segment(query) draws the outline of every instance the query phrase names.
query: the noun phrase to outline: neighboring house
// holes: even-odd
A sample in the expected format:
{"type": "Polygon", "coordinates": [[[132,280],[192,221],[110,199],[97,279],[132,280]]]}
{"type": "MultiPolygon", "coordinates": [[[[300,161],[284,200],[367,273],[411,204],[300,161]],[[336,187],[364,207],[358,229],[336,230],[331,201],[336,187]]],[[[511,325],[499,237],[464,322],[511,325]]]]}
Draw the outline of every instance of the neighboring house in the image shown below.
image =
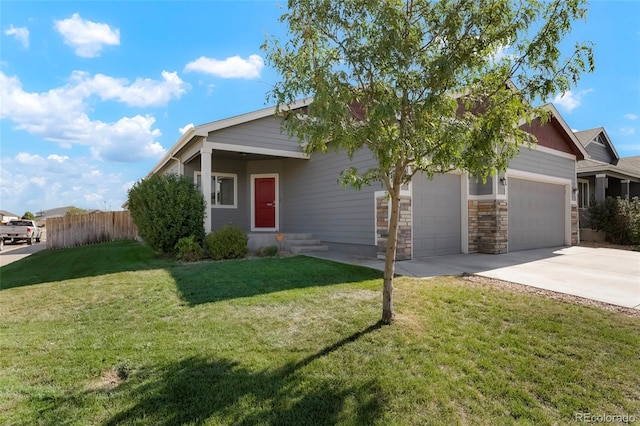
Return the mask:
{"type": "Polygon", "coordinates": [[[620,158],[612,142],[603,127],[578,132],[574,133],[588,153],[590,158],[578,162],[577,171],[579,193],[578,202],[580,208],[587,208],[592,200],[602,201],[607,197],[631,197],[640,196],[640,156],[624,158],[620,158]]]}
{"type": "Polygon", "coordinates": [[[17,215],[13,213],[4,210],[0,210],[0,221],[3,225],[11,220],[16,220],[21,218],[17,215]]]}
{"type": "MultiPolygon", "coordinates": [[[[299,141],[281,132],[281,118],[274,117],[274,107],[190,128],[149,173],[175,173],[192,179],[204,192],[207,206],[204,228],[208,232],[230,223],[249,232],[250,243],[266,236],[275,241],[276,232],[283,233],[285,238],[300,238],[295,234],[312,234],[333,250],[368,256],[384,256],[388,219],[387,201],[382,184],[377,184],[360,190],[344,189],[338,181],[339,172],[351,166],[364,170],[377,164],[368,150],[357,152],[351,161],[346,154],[336,152],[305,154],[299,141]]],[[[477,252],[496,253],[535,248],[578,244],[578,222],[576,190],[576,162],[586,157],[586,152],[555,108],[548,104],[553,118],[544,126],[534,123],[529,130],[538,137],[538,145],[531,149],[523,148],[519,156],[512,159],[506,172],[483,183],[461,172],[436,175],[431,182],[424,174],[418,174],[402,194],[398,252],[399,260],[447,254],[477,252]]],[[[311,102],[307,99],[297,103],[291,108],[303,108],[311,102]]]]}
{"type": "MultiPolygon", "coordinates": [[[[46,220],[50,218],[55,218],[62,217],[66,216],[69,211],[78,209],[74,206],[65,206],[67,207],[62,207],[39,211],[35,212],[36,220],[39,226],[46,226],[46,220]]],[[[86,210],[85,213],[92,213],[99,212],[102,210],[86,210]]]]}

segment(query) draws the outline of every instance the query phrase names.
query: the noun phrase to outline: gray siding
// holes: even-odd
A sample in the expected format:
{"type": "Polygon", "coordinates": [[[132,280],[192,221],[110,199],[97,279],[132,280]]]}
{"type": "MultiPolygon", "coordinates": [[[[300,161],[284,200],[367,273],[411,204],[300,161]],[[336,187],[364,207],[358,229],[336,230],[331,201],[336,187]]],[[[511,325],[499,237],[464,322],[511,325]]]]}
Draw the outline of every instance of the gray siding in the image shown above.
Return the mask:
{"type": "Polygon", "coordinates": [[[179,166],[177,161],[173,160],[169,162],[168,162],[166,166],[162,169],[161,168],[160,173],[165,174],[172,174],[179,175],[179,166]]]}
{"type": "Polygon", "coordinates": [[[349,188],[345,190],[338,181],[340,172],[351,166],[363,171],[377,164],[369,151],[361,151],[355,155],[352,162],[345,153],[313,154],[310,160],[300,160],[288,159],[284,160],[285,167],[282,177],[282,218],[281,227],[283,232],[309,232],[325,242],[374,246],[374,191],[383,189],[379,183],[371,187],[366,187],[359,191],[349,188]]]}
{"type": "Polygon", "coordinates": [[[539,151],[522,148],[520,154],[509,161],[509,167],[517,170],[556,177],[568,179],[572,181],[572,187],[576,187],[576,176],[575,161],[570,159],[539,151]]]}
{"type": "Polygon", "coordinates": [[[592,141],[586,148],[587,151],[592,158],[592,159],[612,164],[615,164],[615,157],[611,154],[610,150],[606,147],[592,141]]]}
{"type": "Polygon", "coordinates": [[[194,179],[194,173],[201,170],[201,165],[200,156],[197,156],[197,157],[187,163],[184,164],[184,169],[183,167],[184,175],[190,179],[194,179]]]}
{"type": "Polygon", "coordinates": [[[250,205],[247,205],[246,198],[242,195],[249,192],[249,185],[246,174],[246,163],[243,161],[234,161],[223,159],[216,160],[214,151],[212,163],[212,172],[228,173],[237,175],[237,208],[224,208],[212,207],[211,211],[212,225],[212,231],[226,225],[234,225],[242,228],[248,231],[248,218],[246,212],[250,209],[250,205]]]}
{"type": "Polygon", "coordinates": [[[282,133],[280,129],[281,119],[270,117],[264,118],[223,129],[209,134],[207,141],[243,146],[247,146],[295,152],[302,152],[300,144],[297,139],[290,139],[286,133],[282,133]]]}
{"type": "Polygon", "coordinates": [[[515,251],[548,247],[563,246],[565,242],[565,218],[567,213],[565,209],[565,186],[511,178],[508,182],[508,237],[509,251],[515,251]]]}
{"type": "Polygon", "coordinates": [[[461,176],[453,174],[435,175],[433,180],[428,180],[425,174],[419,173],[414,176],[412,185],[413,207],[413,253],[415,258],[442,255],[461,253],[461,187],[460,182],[461,176]]]}

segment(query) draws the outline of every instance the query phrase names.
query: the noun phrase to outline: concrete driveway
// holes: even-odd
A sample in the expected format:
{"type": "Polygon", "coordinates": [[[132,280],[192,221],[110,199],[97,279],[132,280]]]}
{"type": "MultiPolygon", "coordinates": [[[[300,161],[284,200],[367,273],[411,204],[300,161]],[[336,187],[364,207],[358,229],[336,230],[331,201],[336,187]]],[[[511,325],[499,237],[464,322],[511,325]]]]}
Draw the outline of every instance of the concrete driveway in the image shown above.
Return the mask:
{"type": "MultiPolygon", "coordinates": [[[[640,309],[640,252],[601,248],[575,247],[568,247],[528,250],[499,255],[481,254],[461,254],[396,262],[396,274],[423,278],[448,275],[472,274],[526,285],[625,307],[640,309]]],[[[328,253],[314,253],[313,256],[365,266],[383,270],[385,262],[375,259],[328,253]]]]}
{"type": "Polygon", "coordinates": [[[3,249],[0,253],[0,267],[1,267],[21,259],[39,251],[46,249],[46,242],[42,241],[39,243],[35,243],[31,245],[27,245],[26,243],[18,244],[8,244],[6,242],[3,249]]]}

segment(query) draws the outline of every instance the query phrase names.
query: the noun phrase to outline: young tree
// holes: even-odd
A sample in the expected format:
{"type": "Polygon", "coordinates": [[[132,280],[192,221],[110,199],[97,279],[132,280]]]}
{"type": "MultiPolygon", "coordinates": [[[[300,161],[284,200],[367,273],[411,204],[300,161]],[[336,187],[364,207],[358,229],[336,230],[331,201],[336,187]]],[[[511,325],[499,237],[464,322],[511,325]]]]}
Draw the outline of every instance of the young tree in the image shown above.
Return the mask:
{"type": "Polygon", "coordinates": [[[71,216],[82,215],[87,214],[87,210],[83,209],[73,206],[72,206],[67,209],[66,216],[71,216]]]}
{"type": "Polygon", "coordinates": [[[535,119],[548,120],[547,111],[531,106],[558,93],[566,93],[585,70],[593,70],[592,50],[588,44],[578,44],[567,57],[559,49],[559,42],[570,32],[572,21],[585,17],[584,0],[437,0],[289,0],[288,10],[280,19],[288,25],[289,39],[283,42],[273,37],[263,44],[269,62],[283,76],[270,93],[279,113],[285,113],[284,126],[288,133],[306,142],[306,152],[343,150],[351,156],[360,149],[368,148],[378,161],[377,167],[367,170],[347,169],[340,174],[341,183],[358,189],[375,181],[382,181],[392,202],[383,289],[383,322],[390,323],[394,316],[392,295],[399,211],[400,189],[419,171],[429,176],[453,170],[465,170],[483,179],[506,167],[509,159],[518,153],[519,147],[536,141],[521,126],[535,119]],[[289,111],[288,105],[304,96],[313,96],[313,102],[304,110],[289,111]]]}
{"type": "Polygon", "coordinates": [[[35,216],[32,212],[28,211],[26,211],[22,217],[22,219],[31,220],[35,220],[35,216]]]}

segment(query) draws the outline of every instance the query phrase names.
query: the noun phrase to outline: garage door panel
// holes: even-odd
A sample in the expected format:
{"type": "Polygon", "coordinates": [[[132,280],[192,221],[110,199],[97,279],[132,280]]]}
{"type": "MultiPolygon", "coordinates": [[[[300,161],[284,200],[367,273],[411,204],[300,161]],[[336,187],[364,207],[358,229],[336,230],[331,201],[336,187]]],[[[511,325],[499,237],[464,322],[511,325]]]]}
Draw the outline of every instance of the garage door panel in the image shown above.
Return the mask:
{"type": "Polygon", "coordinates": [[[510,178],[508,182],[508,229],[509,251],[513,251],[565,245],[565,220],[567,212],[565,204],[565,186],[561,185],[514,178],[510,178]]]}
{"type": "Polygon", "coordinates": [[[431,182],[423,174],[419,174],[414,177],[413,184],[413,245],[414,257],[424,257],[449,254],[456,254],[461,252],[461,231],[460,226],[461,204],[460,176],[451,174],[436,175],[431,182]]]}

